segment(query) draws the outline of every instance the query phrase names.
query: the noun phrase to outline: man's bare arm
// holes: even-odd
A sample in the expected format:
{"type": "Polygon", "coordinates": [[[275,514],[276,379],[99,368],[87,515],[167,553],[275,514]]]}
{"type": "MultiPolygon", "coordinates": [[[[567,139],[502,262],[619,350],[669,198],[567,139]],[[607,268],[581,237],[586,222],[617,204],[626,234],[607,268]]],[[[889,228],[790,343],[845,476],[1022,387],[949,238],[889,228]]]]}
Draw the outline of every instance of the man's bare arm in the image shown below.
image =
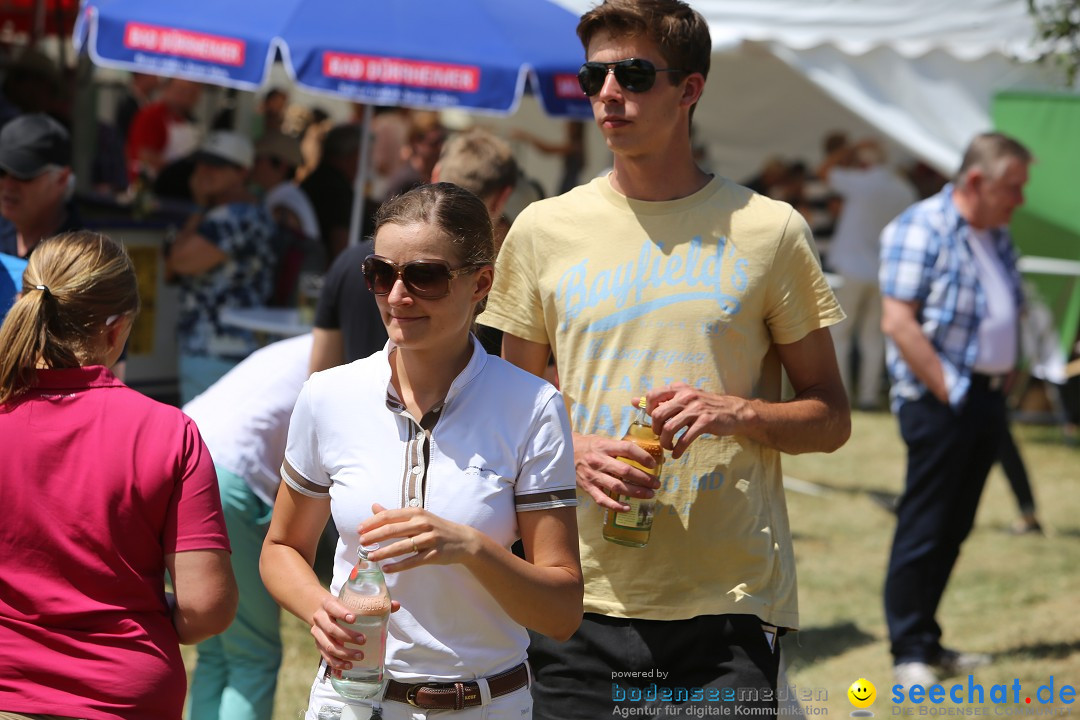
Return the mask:
{"type": "Polygon", "coordinates": [[[827,329],[821,327],[794,343],[775,346],[796,395],[790,401],[776,402],[712,393],[681,383],[647,392],[648,407],[662,445],[672,450],[672,458],[679,458],[695,439],[705,433],[720,436],[738,435],[789,454],[809,452],[831,452],[842,446],[850,436],[850,407],[839,373],[831,337],[827,329]],[[674,437],[685,429],[677,441],[674,437]]]}
{"type": "Polygon", "coordinates": [[[344,344],[342,331],[338,329],[328,329],[315,327],[312,332],[313,336],[312,350],[309,365],[309,374],[324,370],[344,364],[345,360],[344,344]]]}

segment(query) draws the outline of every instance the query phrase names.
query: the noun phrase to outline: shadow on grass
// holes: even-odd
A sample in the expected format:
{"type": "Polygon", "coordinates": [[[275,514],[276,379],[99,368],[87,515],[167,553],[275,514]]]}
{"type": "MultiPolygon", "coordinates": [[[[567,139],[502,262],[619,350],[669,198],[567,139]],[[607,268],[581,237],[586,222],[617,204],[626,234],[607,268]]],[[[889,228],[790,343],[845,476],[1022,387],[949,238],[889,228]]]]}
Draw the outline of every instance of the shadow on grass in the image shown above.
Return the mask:
{"type": "Polygon", "coordinates": [[[985,526],[975,528],[974,532],[989,532],[1012,537],[1020,540],[1027,538],[1037,542],[1046,541],[1056,538],[1067,538],[1071,540],[1080,539],[1080,528],[1074,527],[1059,528],[1053,527],[1046,528],[1044,532],[1029,532],[1017,533],[1009,523],[990,523],[985,526]]]}
{"type": "Polygon", "coordinates": [[[843,486],[832,484],[826,481],[816,480],[811,481],[801,480],[795,481],[799,485],[794,485],[792,479],[785,477],[786,489],[813,495],[839,494],[851,496],[864,495],[880,508],[890,513],[894,513],[900,497],[898,493],[884,491],[874,488],[843,486]]]}
{"type": "Polygon", "coordinates": [[[801,630],[793,636],[786,637],[783,647],[784,653],[793,664],[813,663],[842,654],[852,649],[875,642],[879,639],[863,630],[850,620],[825,627],[814,627],[801,630]]]}
{"type": "Polygon", "coordinates": [[[1058,660],[1066,658],[1080,651],[1080,640],[1054,643],[1047,642],[1023,645],[995,654],[995,661],[999,662],[1005,659],[1037,659],[1041,660],[1050,659],[1058,660]]]}

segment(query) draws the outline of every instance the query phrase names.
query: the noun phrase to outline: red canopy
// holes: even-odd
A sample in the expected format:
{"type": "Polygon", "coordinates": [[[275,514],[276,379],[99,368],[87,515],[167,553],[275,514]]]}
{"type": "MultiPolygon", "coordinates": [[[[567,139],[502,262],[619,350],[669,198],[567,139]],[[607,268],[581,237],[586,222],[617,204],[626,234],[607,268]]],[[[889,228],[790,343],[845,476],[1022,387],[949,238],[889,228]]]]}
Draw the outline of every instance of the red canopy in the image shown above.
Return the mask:
{"type": "Polygon", "coordinates": [[[34,40],[46,35],[60,34],[68,36],[72,34],[74,23],[79,11],[79,0],[0,0],[0,38],[9,37],[13,35],[25,35],[34,40]]]}

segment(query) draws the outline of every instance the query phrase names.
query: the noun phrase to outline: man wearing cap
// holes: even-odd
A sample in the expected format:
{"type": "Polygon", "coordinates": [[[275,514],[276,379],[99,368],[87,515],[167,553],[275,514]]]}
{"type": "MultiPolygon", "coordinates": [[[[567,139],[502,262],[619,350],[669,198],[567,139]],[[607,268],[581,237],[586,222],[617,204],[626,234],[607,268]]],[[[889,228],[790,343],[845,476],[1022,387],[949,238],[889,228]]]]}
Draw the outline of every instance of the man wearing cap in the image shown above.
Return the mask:
{"type": "Polygon", "coordinates": [[[71,193],[71,146],[69,134],[61,124],[47,115],[38,113],[20,116],[3,127],[0,136],[0,213],[7,222],[0,224],[0,252],[26,259],[41,240],[61,232],[80,229],[81,224],[70,201],[71,193]]]}
{"type": "Polygon", "coordinates": [[[264,206],[278,225],[311,239],[319,239],[319,226],[315,210],[307,196],[294,181],[297,170],[303,161],[299,143],[296,139],[277,131],[268,131],[256,143],[254,164],[251,175],[252,182],[264,193],[264,206]]]}
{"type": "Polygon", "coordinates": [[[224,309],[262,307],[269,297],[273,280],[274,258],[271,242],[274,230],[273,220],[247,191],[246,185],[254,160],[254,148],[247,138],[235,132],[219,131],[210,134],[194,156],[195,168],[191,181],[192,194],[201,209],[190,217],[167,250],[166,268],[169,277],[178,279],[180,287],[180,305],[178,325],[180,386],[181,402],[187,402],[208,387],[257,347],[256,339],[250,331],[221,324],[219,313],[224,309]]]}

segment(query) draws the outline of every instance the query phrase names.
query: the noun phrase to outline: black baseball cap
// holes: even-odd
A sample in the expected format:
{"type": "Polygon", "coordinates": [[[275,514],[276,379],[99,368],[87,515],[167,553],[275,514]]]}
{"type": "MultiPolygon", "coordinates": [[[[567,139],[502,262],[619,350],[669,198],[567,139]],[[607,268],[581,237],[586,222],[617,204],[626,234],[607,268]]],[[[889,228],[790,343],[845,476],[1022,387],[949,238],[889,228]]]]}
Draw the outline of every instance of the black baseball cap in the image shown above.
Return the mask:
{"type": "Polygon", "coordinates": [[[71,144],[69,132],[57,121],[45,114],[38,113],[20,116],[10,121],[0,129],[0,170],[19,179],[31,179],[38,176],[49,166],[71,166],[71,144]]]}

